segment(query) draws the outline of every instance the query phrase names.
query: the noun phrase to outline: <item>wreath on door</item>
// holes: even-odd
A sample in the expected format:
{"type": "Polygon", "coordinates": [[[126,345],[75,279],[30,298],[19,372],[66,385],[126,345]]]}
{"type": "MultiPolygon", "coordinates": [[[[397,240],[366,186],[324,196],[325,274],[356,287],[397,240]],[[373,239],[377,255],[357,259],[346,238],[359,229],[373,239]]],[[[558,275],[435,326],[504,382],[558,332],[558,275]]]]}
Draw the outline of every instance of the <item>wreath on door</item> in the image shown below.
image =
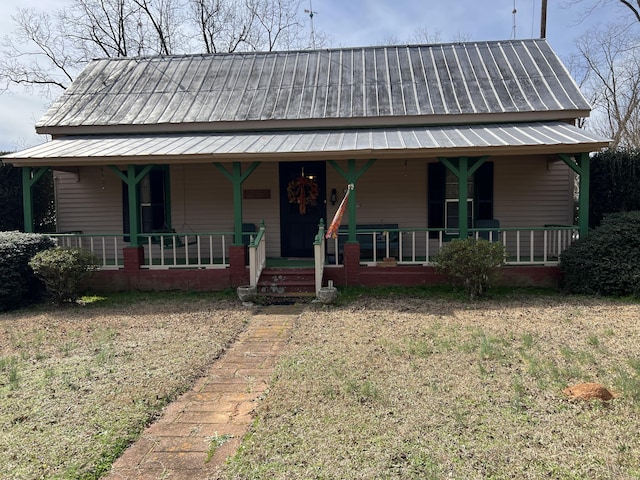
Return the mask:
{"type": "Polygon", "coordinates": [[[287,187],[287,191],[289,203],[294,204],[298,204],[299,211],[301,215],[305,215],[307,206],[315,203],[318,197],[319,189],[317,183],[311,178],[305,176],[301,176],[290,181],[287,187]]]}

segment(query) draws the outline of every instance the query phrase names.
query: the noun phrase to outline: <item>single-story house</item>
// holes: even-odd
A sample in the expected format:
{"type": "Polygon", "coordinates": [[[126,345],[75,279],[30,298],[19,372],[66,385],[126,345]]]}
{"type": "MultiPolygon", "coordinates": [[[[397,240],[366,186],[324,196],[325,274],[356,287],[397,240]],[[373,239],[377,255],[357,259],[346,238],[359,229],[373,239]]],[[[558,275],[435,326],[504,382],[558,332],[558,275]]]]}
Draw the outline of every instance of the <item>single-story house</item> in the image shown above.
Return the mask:
{"type": "Polygon", "coordinates": [[[438,280],[430,261],[450,238],[474,236],[504,243],[508,251],[508,280],[544,284],[558,281],[558,257],[578,236],[587,234],[589,153],[608,146],[608,140],[576,127],[576,119],[590,115],[590,106],[563,64],[545,39],[316,50],[101,59],[92,61],[36,125],[37,132],[51,135],[53,141],[6,156],[3,160],[23,168],[26,231],[32,228],[30,189],[48,168],[54,171],[59,243],[93,249],[104,265],[99,279],[104,287],[218,289],[248,284],[272,293],[309,288],[313,292],[330,281],[337,285],[420,284],[438,280]],[[346,211],[336,237],[325,238],[326,229],[348,191],[346,211]],[[574,221],[576,209],[575,185],[579,184],[578,221],[574,221]]]}

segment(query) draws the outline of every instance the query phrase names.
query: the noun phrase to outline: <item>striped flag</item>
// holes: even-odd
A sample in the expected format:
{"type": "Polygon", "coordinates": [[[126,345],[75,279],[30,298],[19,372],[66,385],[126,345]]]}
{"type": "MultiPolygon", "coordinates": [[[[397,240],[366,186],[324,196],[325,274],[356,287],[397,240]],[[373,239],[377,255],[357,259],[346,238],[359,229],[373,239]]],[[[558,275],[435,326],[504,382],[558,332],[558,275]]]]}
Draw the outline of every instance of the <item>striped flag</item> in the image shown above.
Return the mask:
{"type": "Polygon", "coordinates": [[[353,190],[354,186],[353,184],[349,184],[345,194],[339,206],[327,231],[324,238],[337,238],[338,230],[340,225],[348,203],[348,199],[350,191],[353,190]]]}

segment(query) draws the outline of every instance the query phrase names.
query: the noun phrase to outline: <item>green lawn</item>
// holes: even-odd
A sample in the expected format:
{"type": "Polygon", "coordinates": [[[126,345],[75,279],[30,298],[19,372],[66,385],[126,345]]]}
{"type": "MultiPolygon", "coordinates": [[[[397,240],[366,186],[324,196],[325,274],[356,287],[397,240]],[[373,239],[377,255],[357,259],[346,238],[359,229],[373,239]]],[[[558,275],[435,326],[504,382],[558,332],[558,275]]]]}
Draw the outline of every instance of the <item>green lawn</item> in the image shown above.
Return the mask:
{"type": "Polygon", "coordinates": [[[470,303],[448,295],[422,296],[416,288],[413,297],[384,297],[362,296],[338,307],[311,309],[301,316],[287,354],[282,359],[269,392],[240,451],[226,466],[227,479],[521,479],[631,479],[640,477],[640,305],[604,300],[543,295],[514,297],[470,303]],[[608,404],[570,400],[561,392],[566,386],[582,382],[601,382],[619,396],[608,404]]]}
{"type": "MultiPolygon", "coordinates": [[[[638,303],[550,294],[501,294],[493,299],[470,302],[442,288],[343,291],[337,306],[308,305],[298,319],[288,347],[280,361],[268,392],[257,406],[255,420],[237,455],[228,460],[221,478],[232,479],[585,479],[640,479],[640,307],[638,303]],[[561,390],[579,382],[600,382],[618,395],[608,403],[569,400],[561,390]]],[[[0,477],[15,479],[54,478],[96,478],[108,470],[114,458],[153,420],[163,406],[192,383],[245,326],[251,315],[235,298],[182,294],[135,294],[94,298],[90,305],[58,308],[40,307],[0,315],[0,477]]]]}
{"type": "Polygon", "coordinates": [[[245,309],[238,309],[236,300],[215,300],[211,295],[172,294],[168,295],[133,295],[112,295],[87,306],[43,307],[0,314],[0,479],[93,479],[108,471],[112,462],[168,402],[187,389],[244,327],[250,313],[245,309]]]}

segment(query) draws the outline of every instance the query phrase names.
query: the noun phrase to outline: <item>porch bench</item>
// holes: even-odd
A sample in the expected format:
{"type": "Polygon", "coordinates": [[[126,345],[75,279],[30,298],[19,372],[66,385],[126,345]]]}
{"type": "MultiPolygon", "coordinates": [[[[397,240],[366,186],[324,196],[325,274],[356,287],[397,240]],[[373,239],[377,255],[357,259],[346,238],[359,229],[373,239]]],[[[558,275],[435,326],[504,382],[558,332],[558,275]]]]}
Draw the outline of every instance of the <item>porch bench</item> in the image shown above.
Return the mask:
{"type": "MultiPolygon", "coordinates": [[[[180,248],[184,246],[184,242],[183,239],[186,234],[182,234],[178,233],[175,229],[161,229],[157,230],[153,230],[151,234],[173,234],[172,236],[160,235],[151,235],[151,243],[159,245],[162,244],[163,248],[169,249],[173,248],[173,237],[176,236],[176,248],[180,248]]],[[[188,241],[188,245],[192,245],[197,244],[197,240],[188,241]]]]}
{"type": "MultiPolygon", "coordinates": [[[[388,232],[389,238],[389,256],[394,257],[398,257],[399,247],[399,239],[398,224],[359,224],[355,226],[357,230],[371,230],[375,231],[376,239],[376,259],[381,260],[387,256],[386,251],[386,240],[385,232],[388,232]]],[[[357,233],[356,238],[360,245],[361,258],[368,259],[373,259],[373,233],[357,233]]],[[[339,227],[338,246],[340,258],[343,256],[344,245],[348,239],[348,225],[343,225],[339,227]]]]}

